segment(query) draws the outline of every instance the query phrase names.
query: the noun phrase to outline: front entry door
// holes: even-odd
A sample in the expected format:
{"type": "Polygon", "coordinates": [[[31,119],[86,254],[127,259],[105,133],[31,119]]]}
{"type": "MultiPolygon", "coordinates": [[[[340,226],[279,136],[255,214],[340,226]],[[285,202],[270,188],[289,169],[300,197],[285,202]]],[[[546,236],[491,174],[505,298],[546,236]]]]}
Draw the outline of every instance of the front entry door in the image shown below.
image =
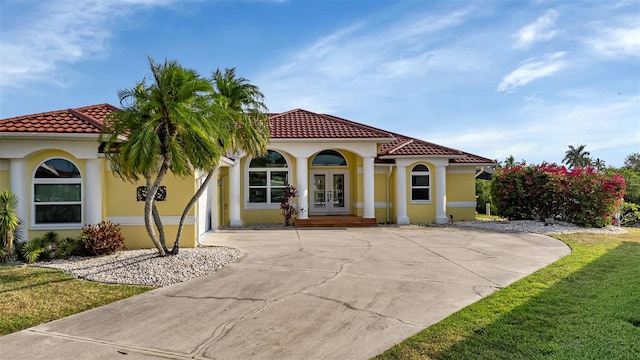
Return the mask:
{"type": "Polygon", "coordinates": [[[310,178],[311,182],[310,187],[312,190],[310,208],[310,214],[349,214],[349,190],[348,171],[344,170],[315,170],[310,173],[310,178]]]}

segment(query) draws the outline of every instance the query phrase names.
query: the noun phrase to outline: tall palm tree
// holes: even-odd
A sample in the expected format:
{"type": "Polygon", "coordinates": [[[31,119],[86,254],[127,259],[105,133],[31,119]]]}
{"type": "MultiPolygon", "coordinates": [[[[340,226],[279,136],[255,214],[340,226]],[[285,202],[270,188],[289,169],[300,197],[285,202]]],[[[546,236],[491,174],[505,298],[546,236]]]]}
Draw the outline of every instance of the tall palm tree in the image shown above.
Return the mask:
{"type": "Polygon", "coordinates": [[[169,252],[165,244],[158,239],[153,224],[162,229],[158,216],[154,217],[155,197],[164,177],[170,172],[177,176],[183,177],[191,175],[194,168],[210,171],[215,169],[223,152],[223,148],[216,142],[216,134],[223,138],[229,137],[227,128],[209,120],[226,114],[213,99],[213,89],[211,81],[201,76],[193,70],[184,68],[176,62],[167,60],[162,64],[156,64],[150,57],[151,80],[144,79],[133,88],[120,90],[118,94],[124,110],[112,113],[106,122],[105,131],[106,137],[106,149],[118,149],[114,151],[106,151],[106,157],[111,160],[112,170],[125,180],[134,181],[143,176],[147,181],[147,195],[144,208],[145,228],[160,255],[164,256],[169,252]]]}
{"type": "Polygon", "coordinates": [[[571,169],[575,167],[585,167],[591,165],[590,151],[585,151],[586,145],[579,145],[576,147],[569,145],[569,150],[566,151],[564,159],[561,161],[564,163],[571,169]]]}
{"type": "Polygon", "coordinates": [[[14,257],[15,253],[14,245],[15,235],[16,231],[20,225],[21,221],[16,212],[18,201],[18,197],[12,192],[8,190],[4,190],[0,192],[0,244],[5,246],[0,247],[0,251],[4,250],[6,253],[4,257],[11,261],[14,257]]]}
{"type": "MultiPolygon", "coordinates": [[[[224,130],[217,134],[217,143],[227,151],[239,151],[254,155],[265,154],[269,136],[269,120],[267,114],[268,109],[264,103],[264,96],[257,86],[252,84],[246,78],[235,76],[235,67],[222,72],[218,69],[213,73],[214,95],[215,102],[224,112],[224,116],[212,117],[210,120],[216,128],[223,128],[224,130]]],[[[172,253],[179,253],[179,244],[184,222],[189,212],[206,188],[214,174],[215,169],[210,169],[204,181],[186,206],[179,222],[176,240],[172,249],[172,253]]]]}

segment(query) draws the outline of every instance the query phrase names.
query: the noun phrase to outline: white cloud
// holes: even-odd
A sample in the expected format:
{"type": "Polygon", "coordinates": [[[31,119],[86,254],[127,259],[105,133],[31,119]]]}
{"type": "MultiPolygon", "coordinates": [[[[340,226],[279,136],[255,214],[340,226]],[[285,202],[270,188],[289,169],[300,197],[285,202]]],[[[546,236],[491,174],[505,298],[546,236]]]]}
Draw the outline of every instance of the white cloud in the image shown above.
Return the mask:
{"type": "Polygon", "coordinates": [[[541,60],[531,59],[504,77],[498,86],[497,91],[504,92],[512,91],[516,88],[524,85],[536,79],[549,76],[561,70],[566,66],[566,62],[563,59],[566,53],[562,52],[555,52],[557,53],[547,54],[541,60]]]}
{"type": "Polygon", "coordinates": [[[586,40],[589,45],[591,45],[596,52],[606,57],[619,57],[632,56],[636,57],[640,56],[640,25],[635,25],[630,27],[610,28],[601,29],[598,35],[593,38],[590,38],[586,40]]]}
{"type": "MultiPolygon", "coordinates": [[[[390,85],[395,82],[425,77],[431,71],[447,72],[477,67],[477,61],[466,48],[456,48],[454,43],[435,48],[434,42],[453,28],[462,25],[472,12],[470,6],[443,14],[423,13],[410,15],[387,25],[380,25],[373,16],[318,39],[309,46],[281,56],[284,60],[251,80],[260,84],[270,106],[275,111],[287,110],[314,101],[309,110],[324,112],[336,111],[352,105],[356,101],[371,101],[386,94],[393,89],[390,85]],[[305,93],[303,100],[299,93],[302,89],[305,93]],[[466,56],[459,56],[458,51],[463,51],[466,56]]],[[[425,87],[421,83],[415,82],[416,88],[425,87]]]]}
{"type": "MultiPolygon", "coordinates": [[[[568,145],[586,144],[594,157],[604,158],[602,154],[629,148],[629,153],[637,150],[640,138],[640,123],[637,116],[639,110],[640,96],[632,96],[617,100],[604,101],[601,94],[597,96],[600,100],[591,104],[585,103],[583,99],[567,103],[558,103],[539,108],[533,109],[524,104],[519,114],[515,112],[507,114],[508,120],[494,118],[492,123],[504,123],[510,125],[469,126],[462,129],[458,128],[445,132],[425,134],[421,138],[437,143],[475,153],[494,159],[502,160],[512,154],[517,160],[524,159],[529,163],[552,162],[560,162],[568,145]]],[[[620,166],[624,158],[608,160],[609,165],[620,166]]],[[[480,125],[481,121],[469,122],[480,125]]]]}
{"type": "Polygon", "coordinates": [[[143,7],[166,6],[172,0],[90,0],[78,1],[58,0],[38,4],[29,12],[28,17],[15,22],[12,28],[4,29],[0,42],[1,53],[0,58],[0,86],[23,86],[25,82],[36,80],[56,83],[60,85],[64,83],[64,77],[61,73],[64,67],[87,59],[102,56],[108,49],[108,42],[113,32],[114,20],[126,15],[132,11],[143,7]]]}
{"type": "Polygon", "coordinates": [[[549,40],[555,37],[559,31],[555,29],[555,23],[559,15],[559,12],[553,9],[549,9],[534,22],[523,27],[516,34],[512,36],[516,38],[516,42],[515,46],[519,48],[525,48],[536,42],[549,40]]]}

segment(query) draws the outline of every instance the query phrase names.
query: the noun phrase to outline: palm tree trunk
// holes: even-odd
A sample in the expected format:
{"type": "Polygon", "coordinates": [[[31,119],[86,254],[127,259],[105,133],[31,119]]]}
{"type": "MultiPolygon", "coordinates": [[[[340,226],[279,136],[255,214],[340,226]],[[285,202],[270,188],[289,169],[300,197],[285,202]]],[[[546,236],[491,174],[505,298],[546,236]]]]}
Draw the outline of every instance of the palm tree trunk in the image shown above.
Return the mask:
{"type": "Polygon", "coordinates": [[[160,243],[154,229],[153,209],[154,205],[155,197],[160,185],[169,168],[170,160],[166,156],[154,182],[151,187],[147,189],[147,196],[145,200],[145,204],[144,211],[145,215],[144,217],[146,230],[152,241],[158,250],[160,256],[165,256],[168,254],[160,243]]]}
{"type": "MultiPolygon", "coordinates": [[[[156,206],[155,201],[155,196],[152,208],[152,213],[154,220],[155,225],[158,230],[159,240],[160,244],[165,252],[169,252],[166,246],[166,239],[165,234],[159,213],[156,206]]],[[[146,176],[146,187],[148,192],[151,185],[151,178],[148,176],[146,176]]]]}
{"type": "Polygon", "coordinates": [[[176,238],[171,251],[172,254],[177,255],[179,252],[180,241],[185,220],[187,216],[208,185],[210,181],[213,177],[215,169],[208,173],[203,183],[199,187],[188,203],[183,211],[178,227],[176,238]]]}

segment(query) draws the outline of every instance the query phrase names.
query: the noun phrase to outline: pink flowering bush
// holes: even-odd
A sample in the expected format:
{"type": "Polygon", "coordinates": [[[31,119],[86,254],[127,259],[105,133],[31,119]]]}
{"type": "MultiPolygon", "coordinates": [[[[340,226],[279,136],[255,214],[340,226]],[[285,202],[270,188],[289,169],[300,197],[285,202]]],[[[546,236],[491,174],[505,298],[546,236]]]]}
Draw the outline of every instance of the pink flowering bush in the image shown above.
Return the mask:
{"type": "Polygon", "coordinates": [[[544,163],[540,165],[528,165],[524,164],[500,169],[493,178],[491,186],[492,198],[497,208],[499,215],[513,219],[532,219],[557,218],[588,227],[601,227],[611,224],[613,214],[624,195],[625,187],[624,177],[618,175],[606,176],[597,172],[593,167],[577,168],[570,170],[556,164],[544,163]]]}

